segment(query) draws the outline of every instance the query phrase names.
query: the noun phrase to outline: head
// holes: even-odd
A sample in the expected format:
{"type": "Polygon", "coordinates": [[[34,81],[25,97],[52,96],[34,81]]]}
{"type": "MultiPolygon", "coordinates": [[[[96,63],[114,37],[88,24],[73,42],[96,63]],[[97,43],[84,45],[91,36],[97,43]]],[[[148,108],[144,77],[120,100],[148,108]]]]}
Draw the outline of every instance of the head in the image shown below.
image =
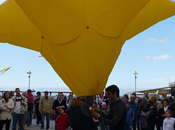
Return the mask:
{"type": "Polygon", "coordinates": [[[19,97],[20,93],[20,89],[18,88],[15,89],[16,95],[18,95],[19,97]]]}
{"type": "Polygon", "coordinates": [[[129,98],[127,94],[124,94],[123,99],[124,100],[129,100],[129,98]]]}
{"type": "Polygon", "coordinates": [[[82,102],[80,98],[72,98],[69,102],[69,108],[73,109],[74,108],[78,107],[82,105],[82,102]]]}
{"type": "Polygon", "coordinates": [[[130,107],[130,103],[131,102],[127,101],[125,103],[128,109],[130,107]]]}
{"type": "Polygon", "coordinates": [[[64,114],[64,110],[60,108],[61,109],[58,109],[59,114],[62,115],[64,114]]]}
{"type": "Polygon", "coordinates": [[[37,95],[38,98],[39,96],[40,98],[41,94],[38,90],[37,95]]]}
{"type": "Polygon", "coordinates": [[[61,100],[63,96],[62,93],[59,93],[58,95],[58,99],[61,100]]]}
{"type": "Polygon", "coordinates": [[[152,95],[150,99],[152,102],[156,102],[156,96],[154,95],[153,96],[152,95]]]}
{"type": "Polygon", "coordinates": [[[25,98],[26,96],[26,92],[23,92],[22,94],[25,98]]]}
{"type": "Polygon", "coordinates": [[[104,102],[102,102],[102,109],[105,109],[106,107],[106,103],[104,102]]]}
{"type": "Polygon", "coordinates": [[[44,94],[45,97],[48,98],[48,91],[45,91],[44,94]]]}
{"type": "Polygon", "coordinates": [[[28,88],[27,93],[31,93],[32,92],[30,88],[29,90],[28,88]]]}
{"type": "Polygon", "coordinates": [[[142,101],[142,97],[140,96],[136,97],[138,98],[138,101],[142,101]]]}
{"type": "Polygon", "coordinates": [[[166,113],[166,117],[169,118],[171,117],[172,113],[170,110],[167,110],[166,113]]]}
{"type": "Polygon", "coordinates": [[[133,102],[135,102],[135,96],[133,95],[130,96],[130,101],[133,102]]]}
{"type": "Polygon", "coordinates": [[[92,109],[93,108],[97,107],[97,104],[95,100],[92,105],[92,109]]]}
{"type": "Polygon", "coordinates": [[[169,103],[169,101],[167,100],[163,100],[162,103],[164,107],[167,107],[169,103]]]}
{"type": "Polygon", "coordinates": [[[4,100],[5,99],[9,99],[9,92],[7,90],[3,95],[4,100]]]}
{"type": "Polygon", "coordinates": [[[146,92],[148,91],[144,92],[145,97],[148,97],[148,92],[146,92]]]}
{"type": "Polygon", "coordinates": [[[112,85],[110,86],[105,89],[107,93],[107,97],[108,97],[110,101],[115,101],[116,98],[119,99],[119,93],[120,93],[119,89],[116,85],[112,85]]]}

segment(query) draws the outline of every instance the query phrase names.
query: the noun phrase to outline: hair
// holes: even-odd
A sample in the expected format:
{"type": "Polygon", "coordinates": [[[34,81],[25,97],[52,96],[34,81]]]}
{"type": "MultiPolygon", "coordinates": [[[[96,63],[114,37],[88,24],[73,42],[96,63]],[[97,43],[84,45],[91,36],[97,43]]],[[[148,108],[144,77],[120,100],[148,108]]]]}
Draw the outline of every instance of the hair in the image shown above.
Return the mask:
{"type": "Polygon", "coordinates": [[[169,113],[172,115],[172,111],[170,110],[165,111],[169,113]]]}
{"type": "Polygon", "coordinates": [[[41,95],[41,92],[38,91],[37,94],[40,95],[41,95]]]}
{"type": "Polygon", "coordinates": [[[20,88],[16,88],[15,91],[18,89],[20,88]]]}
{"type": "Polygon", "coordinates": [[[149,94],[148,91],[143,92],[149,94]]]}
{"type": "Polygon", "coordinates": [[[5,91],[3,95],[3,98],[5,98],[5,94],[8,93],[9,95],[9,99],[10,97],[10,95],[8,91],[5,91]]]}
{"type": "Polygon", "coordinates": [[[31,89],[28,89],[27,92],[30,93],[32,92],[31,89]]]}
{"type": "Polygon", "coordinates": [[[62,108],[59,108],[58,110],[59,114],[61,109],[62,111],[62,108]]]}
{"type": "Polygon", "coordinates": [[[129,101],[129,98],[127,94],[124,94],[123,98],[124,97],[126,97],[129,101]]]}
{"type": "Polygon", "coordinates": [[[9,96],[11,99],[14,95],[12,91],[11,92],[10,90],[9,96]]]}
{"type": "Polygon", "coordinates": [[[70,109],[78,107],[82,105],[82,102],[80,98],[72,98],[69,102],[69,108],[72,108],[70,109]]]}
{"type": "Polygon", "coordinates": [[[169,105],[169,100],[168,99],[164,99],[163,101],[162,99],[162,105],[165,100],[169,105]]]}
{"type": "Polygon", "coordinates": [[[118,98],[120,94],[119,88],[115,85],[112,85],[108,87],[104,90],[109,91],[114,95],[115,91],[117,95],[118,98]]]}
{"type": "Polygon", "coordinates": [[[130,102],[128,101],[126,101],[125,104],[129,104],[130,106],[130,102]]]}

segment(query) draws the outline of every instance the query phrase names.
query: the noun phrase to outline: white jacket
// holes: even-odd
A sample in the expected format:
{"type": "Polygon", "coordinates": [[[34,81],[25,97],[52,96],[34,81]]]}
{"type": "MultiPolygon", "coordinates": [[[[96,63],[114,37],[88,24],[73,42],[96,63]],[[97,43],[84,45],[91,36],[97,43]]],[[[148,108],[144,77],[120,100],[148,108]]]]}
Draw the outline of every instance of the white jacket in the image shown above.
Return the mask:
{"type": "Polygon", "coordinates": [[[0,101],[0,120],[8,120],[6,119],[11,120],[11,116],[12,114],[11,113],[14,108],[14,104],[13,100],[9,99],[8,98],[8,102],[7,102],[3,99],[1,100],[0,101]],[[4,106],[7,105],[7,108],[4,106]]]}
{"type": "Polygon", "coordinates": [[[174,130],[175,118],[171,117],[169,118],[165,118],[163,122],[163,130],[174,130]]]}

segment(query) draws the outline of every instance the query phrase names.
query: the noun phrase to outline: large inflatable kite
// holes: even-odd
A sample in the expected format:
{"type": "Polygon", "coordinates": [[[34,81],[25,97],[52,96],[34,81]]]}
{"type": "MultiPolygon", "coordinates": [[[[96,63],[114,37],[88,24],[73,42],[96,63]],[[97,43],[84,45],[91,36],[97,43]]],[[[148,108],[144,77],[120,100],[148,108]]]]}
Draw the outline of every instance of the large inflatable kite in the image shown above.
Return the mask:
{"type": "Polygon", "coordinates": [[[127,40],[160,21],[175,15],[175,2],[168,0],[9,0],[0,5],[0,42],[8,43],[40,52],[45,59],[49,62],[57,73],[77,97],[82,96],[101,94],[105,86],[111,72],[120,53],[123,44],[127,40]]]}

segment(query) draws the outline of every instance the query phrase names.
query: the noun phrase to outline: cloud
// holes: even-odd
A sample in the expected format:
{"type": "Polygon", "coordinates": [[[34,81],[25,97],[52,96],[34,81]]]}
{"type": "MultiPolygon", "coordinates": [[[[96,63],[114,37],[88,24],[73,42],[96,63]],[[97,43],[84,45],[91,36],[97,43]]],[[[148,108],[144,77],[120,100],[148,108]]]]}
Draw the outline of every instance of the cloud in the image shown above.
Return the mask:
{"type": "Polygon", "coordinates": [[[154,60],[165,60],[171,58],[172,58],[172,56],[167,54],[163,55],[157,56],[145,56],[145,59],[149,60],[153,59],[154,60]]]}
{"type": "Polygon", "coordinates": [[[168,43],[169,42],[169,38],[167,37],[166,37],[162,39],[154,38],[148,38],[148,41],[151,42],[155,42],[164,43],[168,43]]]}

